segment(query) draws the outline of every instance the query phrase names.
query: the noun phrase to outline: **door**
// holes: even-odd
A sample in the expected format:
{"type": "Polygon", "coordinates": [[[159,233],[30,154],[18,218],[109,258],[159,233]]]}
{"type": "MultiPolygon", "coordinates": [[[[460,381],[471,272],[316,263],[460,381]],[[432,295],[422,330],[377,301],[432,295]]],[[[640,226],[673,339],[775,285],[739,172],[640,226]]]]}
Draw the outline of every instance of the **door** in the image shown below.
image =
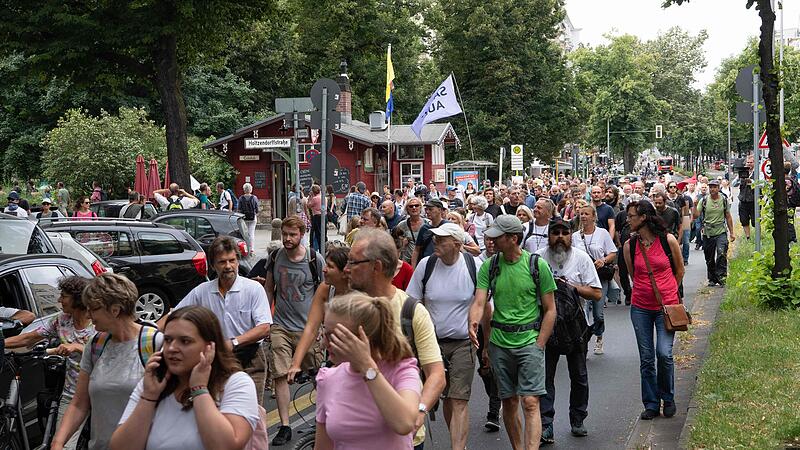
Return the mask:
{"type": "Polygon", "coordinates": [[[288,164],[282,163],[272,163],[271,171],[273,175],[272,195],[273,218],[285,218],[288,205],[287,189],[289,177],[288,176],[288,164]]]}

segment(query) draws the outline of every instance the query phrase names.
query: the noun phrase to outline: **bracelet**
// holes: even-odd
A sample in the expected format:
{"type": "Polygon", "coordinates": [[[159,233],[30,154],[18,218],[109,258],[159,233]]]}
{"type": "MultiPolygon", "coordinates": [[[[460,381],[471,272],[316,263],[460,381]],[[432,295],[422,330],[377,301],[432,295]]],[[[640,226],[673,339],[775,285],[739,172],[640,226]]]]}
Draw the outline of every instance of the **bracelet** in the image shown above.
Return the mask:
{"type": "Polygon", "coordinates": [[[192,386],[189,388],[190,392],[191,392],[202,389],[207,389],[207,385],[194,385],[196,386],[192,386]]]}
{"type": "Polygon", "coordinates": [[[209,394],[209,390],[206,388],[200,388],[202,389],[192,390],[190,393],[190,398],[194,399],[195,398],[201,395],[205,394],[209,394]]]}
{"type": "Polygon", "coordinates": [[[141,401],[142,400],[145,400],[150,402],[157,403],[158,401],[157,399],[153,399],[147,398],[143,396],[140,396],[141,401]]]}

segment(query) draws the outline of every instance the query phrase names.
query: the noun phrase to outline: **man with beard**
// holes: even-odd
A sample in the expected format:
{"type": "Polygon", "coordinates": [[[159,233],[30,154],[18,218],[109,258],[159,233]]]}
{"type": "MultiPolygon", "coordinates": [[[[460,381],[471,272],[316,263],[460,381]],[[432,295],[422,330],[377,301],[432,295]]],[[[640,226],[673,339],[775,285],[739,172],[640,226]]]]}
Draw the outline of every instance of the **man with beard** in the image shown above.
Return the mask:
{"type": "MultiPolygon", "coordinates": [[[[294,353],[306,323],[313,296],[322,279],[325,259],[320,253],[302,246],[301,242],[306,230],[305,222],[297,216],[291,216],[283,220],[281,227],[283,246],[269,255],[264,287],[271,302],[274,306],[275,322],[270,332],[271,353],[269,360],[270,375],[274,379],[276,400],[281,423],[279,430],[272,442],[274,446],[283,445],[291,440],[292,432],[289,422],[289,405],[290,401],[287,374],[292,362],[294,353]]],[[[318,341],[311,346],[305,357],[303,369],[318,368],[323,360],[323,351],[318,341]]]]}
{"type": "MultiPolygon", "coordinates": [[[[268,336],[273,320],[264,288],[257,282],[242,276],[238,276],[240,256],[237,243],[231,236],[220,236],[214,240],[208,251],[209,259],[217,275],[216,279],[202,283],[193,289],[174,309],[193,305],[202,306],[211,310],[219,319],[224,337],[244,369],[254,379],[260,405],[264,389],[265,367],[265,353],[260,344],[268,336]]],[[[158,322],[159,328],[163,330],[168,316],[164,315],[158,322]]]]}
{"type": "MultiPolygon", "coordinates": [[[[602,294],[601,283],[596,271],[591,257],[581,249],[572,247],[571,223],[559,217],[550,220],[547,247],[537,251],[551,267],[554,277],[561,278],[574,287],[581,298],[592,301],[599,300],[602,294]]],[[[586,363],[587,345],[566,355],[570,380],[570,403],[569,414],[572,434],[579,437],[588,435],[583,423],[587,415],[589,391],[586,363]]],[[[555,394],[554,377],[561,354],[546,346],[545,352],[546,384],[547,395],[541,397],[540,406],[542,421],[542,443],[554,443],[553,423],[555,412],[554,406],[555,394]]]]}
{"type": "Polygon", "coordinates": [[[609,235],[613,236],[615,232],[615,213],[612,207],[605,203],[605,196],[603,188],[599,186],[593,186],[591,189],[591,193],[592,203],[595,207],[597,215],[596,220],[596,225],[609,232],[609,235]]]}
{"type": "MultiPolygon", "coordinates": [[[[384,231],[376,229],[366,229],[358,234],[349,253],[345,273],[350,279],[350,288],[361,291],[370,296],[385,298],[391,302],[395,326],[402,332],[402,317],[401,313],[408,295],[400,289],[396,288],[392,283],[398,261],[398,253],[394,242],[390,235],[384,231]]],[[[424,421],[428,410],[436,404],[446,384],[445,370],[431,317],[426,308],[421,303],[417,303],[412,314],[413,344],[421,371],[425,378],[419,403],[415,437],[413,442],[415,447],[420,447],[425,437],[424,421]]]]}

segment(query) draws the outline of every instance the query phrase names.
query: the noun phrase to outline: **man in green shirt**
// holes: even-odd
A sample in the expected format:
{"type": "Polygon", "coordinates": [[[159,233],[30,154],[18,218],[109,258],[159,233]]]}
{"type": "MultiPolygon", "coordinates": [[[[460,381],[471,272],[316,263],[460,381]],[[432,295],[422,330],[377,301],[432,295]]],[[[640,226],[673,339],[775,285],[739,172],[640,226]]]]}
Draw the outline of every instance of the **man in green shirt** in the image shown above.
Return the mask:
{"type": "Polygon", "coordinates": [[[708,182],[709,195],[698,203],[695,214],[695,218],[702,217],[701,221],[703,238],[703,247],[707,268],[708,286],[724,286],[727,273],[727,261],[728,239],[733,242],[735,238],[729,200],[720,193],[720,183],[717,179],[708,182]]]}
{"type": "Polygon", "coordinates": [[[544,348],[552,332],[556,316],[554,297],[556,286],[551,270],[543,259],[538,258],[538,280],[534,282],[530,268],[531,254],[519,246],[523,236],[523,226],[515,215],[500,215],[484,233],[484,238],[493,241],[497,254],[483,264],[478,274],[476,295],[469,313],[470,337],[474,345],[478,347],[477,330],[480,323],[486,331],[491,323],[491,332],[488,338],[488,357],[497,379],[500,397],[503,405],[503,420],[513,449],[538,448],[542,430],[538,397],[546,394],[544,348]],[[519,415],[520,397],[524,412],[524,442],[519,415]],[[490,288],[494,304],[494,312],[487,303],[490,288]],[[490,274],[494,265],[498,268],[491,281],[490,274]]]}

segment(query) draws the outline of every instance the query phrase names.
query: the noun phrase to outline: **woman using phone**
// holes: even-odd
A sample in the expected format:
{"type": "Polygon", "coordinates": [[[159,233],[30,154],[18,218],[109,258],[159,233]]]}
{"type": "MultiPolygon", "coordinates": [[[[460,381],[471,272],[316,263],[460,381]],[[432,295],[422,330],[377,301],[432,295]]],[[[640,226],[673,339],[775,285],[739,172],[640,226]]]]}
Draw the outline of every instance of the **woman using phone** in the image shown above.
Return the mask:
{"type": "Polygon", "coordinates": [[[218,319],[210,310],[199,306],[190,306],[174,310],[167,320],[164,330],[164,351],[155,353],[148,361],[143,378],[134,390],[110,442],[110,449],[176,449],[181,448],[204,449],[240,449],[247,444],[260,418],[254,382],[240,367],[231,350],[226,346],[218,319]]]}

